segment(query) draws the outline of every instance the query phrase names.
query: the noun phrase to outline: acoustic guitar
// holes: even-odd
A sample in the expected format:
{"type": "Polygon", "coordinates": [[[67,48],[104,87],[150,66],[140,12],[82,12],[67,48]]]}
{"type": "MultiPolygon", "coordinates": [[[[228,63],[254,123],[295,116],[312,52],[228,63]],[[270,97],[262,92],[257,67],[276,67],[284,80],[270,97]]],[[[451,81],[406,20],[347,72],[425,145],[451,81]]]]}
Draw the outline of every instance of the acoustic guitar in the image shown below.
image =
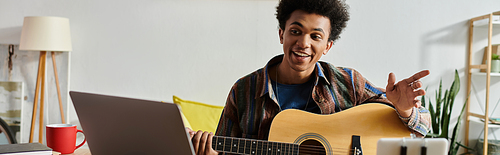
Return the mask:
{"type": "Polygon", "coordinates": [[[373,103],[356,106],[338,113],[327,115],[320,115],[293,109],[284,110],[275,117],[271,125],[268,141],[239,138],[215,136],[212,141],[212,146],[215,151],[238,154],[265,155],[286,155],[309,154],[342,155],[376,155],[377,141],[381,138],[396,138],[409,137],[411,132],[402,122],[393,108],[383,104],[373,103]]]}

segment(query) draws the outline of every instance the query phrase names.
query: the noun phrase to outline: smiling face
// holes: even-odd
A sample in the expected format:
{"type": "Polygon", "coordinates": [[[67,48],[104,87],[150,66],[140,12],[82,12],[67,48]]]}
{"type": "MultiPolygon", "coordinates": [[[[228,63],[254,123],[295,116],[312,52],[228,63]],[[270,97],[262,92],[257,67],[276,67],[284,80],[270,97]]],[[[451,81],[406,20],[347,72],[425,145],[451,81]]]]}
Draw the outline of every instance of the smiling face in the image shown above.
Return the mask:
{"type": "Polygon", "coordinates": [[[300,74],[305,73],[310,76],[314,70],[315,64],[321,57],[323,55],[327,54],[333,43],[333,41],[328,41],[330,29],[330,21],[327,17],[315,14],[308,13],[301,10],[295,10],[290,16],[286,23],[285,30],[279,29],[280,43],[283,44],[284,57],[281,65],[287,66],[285,72],[296,72],[300,74]]]}

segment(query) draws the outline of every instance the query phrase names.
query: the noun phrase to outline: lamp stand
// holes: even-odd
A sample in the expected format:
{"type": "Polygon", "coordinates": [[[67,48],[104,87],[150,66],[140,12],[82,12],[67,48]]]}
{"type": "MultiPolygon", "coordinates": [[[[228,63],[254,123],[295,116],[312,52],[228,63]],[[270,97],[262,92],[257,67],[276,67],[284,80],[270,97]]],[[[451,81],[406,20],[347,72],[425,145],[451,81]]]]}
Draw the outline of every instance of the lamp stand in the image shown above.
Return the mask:
{"type": "Polygon", "coordinates": [[[41,51],[40,53],[38,69],[36,85],[35,91],[33,108],[31,125],[29,143],[32,143],[34,134],[36,118],[37,117],[38,101],[39,94],[40,90],[40,83],[41,85],[41,98],[40,103],[41,101],[40,114],[40,119],[39,142],[42,143],[42,133],[43,117],[44,97],[45,70],[46,51],[41,51]]]}
{"type": "Polygon", "coordinates": [[[59,106],[61,116],[62,124],[65,124],[65,121],[63,109],[61,95],[59,83],[58,74],[56,65],[55,54],[54,52],[51,52],[52,59],[54,72],[55,79],[58,96],[59,106]]]}
{"type": "MultiPolygon", "coordinates": [[[[38,142],[42,144],[43,136],[44,105],[45,91],[45,83],[46,61],[46,51],[40,51],[40,55],[38,69],[34,100],[33,108],[31,125],[29,143],[32,143],[34,134],[36,118],[37,117],[38,101],[39,94],[40,96],[40,107],[39,130],[39,138],[38,142]]],[[[51,52],[52,56],[53,64],[58,95],[60,109],[62,122],[63,124],[65,123],[63,110],[62,109],[62,104],[59,86],[57,70],[55,60],[54,52],[51,52]]]]}

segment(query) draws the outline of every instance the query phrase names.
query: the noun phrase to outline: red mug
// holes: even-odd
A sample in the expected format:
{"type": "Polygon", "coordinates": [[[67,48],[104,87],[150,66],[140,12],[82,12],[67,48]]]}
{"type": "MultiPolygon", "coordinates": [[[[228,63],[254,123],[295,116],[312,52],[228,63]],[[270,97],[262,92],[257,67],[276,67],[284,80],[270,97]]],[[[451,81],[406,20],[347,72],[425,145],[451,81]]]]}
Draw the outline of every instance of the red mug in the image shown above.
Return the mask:
{"type": "Polygon", "coordinates": [[[86,138],[80,145],[76,146],[76,136],[77,132],[81,132],[83,135],[83,131],[76,128],[76,125],[66,124],[51,124],[46,126],[46,136],[47,146],[51,148],[55,151],[59,152],[62,154],[68,154],[72,153],[86,142],[86,138]]]}

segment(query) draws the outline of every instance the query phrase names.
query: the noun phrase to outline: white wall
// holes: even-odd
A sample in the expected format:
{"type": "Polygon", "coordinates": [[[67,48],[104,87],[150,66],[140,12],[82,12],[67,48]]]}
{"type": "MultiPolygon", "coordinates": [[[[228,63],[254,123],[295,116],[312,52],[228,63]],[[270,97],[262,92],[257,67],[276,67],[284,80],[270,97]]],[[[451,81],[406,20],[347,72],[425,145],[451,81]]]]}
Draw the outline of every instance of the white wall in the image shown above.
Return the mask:
{"type": "MultiPolygon", "coordinates": [[[[74,1],[52,0],[37,1],[21,0],[0,0],[0,43],[19,43],[19,37],[24,16],[62,16],[70,19],[73,47],[71,58],[71,73],[70,89],[75,90],[166,101],[171,101],[172,95],[177,95],[181,98],[218,105],[224,105],[226,97],[231,86],[237,79],[263,66],[272,56],[282,53],[278,38],[277,22],[274,15],[277,0],[260,1],[256,0],[119,0],[100,1],[96,0],[74,1]]],[[[422,69],[429,69],[432,74],[422,80],[429,91],[429,96],[433,96],[441,78],[445,87],[449,87],[453,78],[453,69],[459,69],[462,81],[462,90],[456,104],[464,103],[466,84],[465,72],[467,56],[468,19],[474,17],[500,10],[500,0],[485,0],[481,1],[459,0],[421,1],[382,0],[372,1],[351,0],[346,2],[350,5],[351,18],[346,29],[329,53],[321,59],[340,66],[354,67],[372,82],[381,87],[385,87],[389,72],[394,72],[399,80],[405,78],[422,69]]],[[[479,43],[474,50],[480,58],[483,45],[479,43]]],[[[75,114],[71,113],[72,122],[76,122],[75,114]]],[[[454,108],[458,115],[460,106],[454,108]]]]}

